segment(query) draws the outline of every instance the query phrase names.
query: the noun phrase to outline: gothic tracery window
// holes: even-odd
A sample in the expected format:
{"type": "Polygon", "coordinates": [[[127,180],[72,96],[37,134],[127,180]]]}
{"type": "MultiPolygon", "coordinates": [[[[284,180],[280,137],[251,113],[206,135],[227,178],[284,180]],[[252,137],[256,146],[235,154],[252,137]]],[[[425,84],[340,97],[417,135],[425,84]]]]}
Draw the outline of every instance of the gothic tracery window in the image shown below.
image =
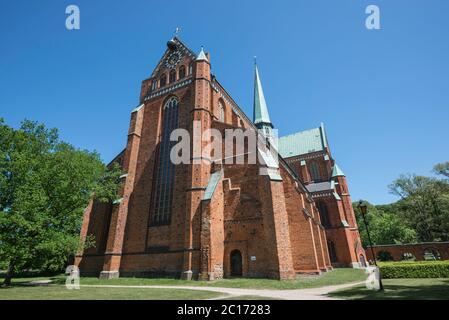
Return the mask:
{"type": "Polygon", "coordinates": [[[158,158],[158,163],[156,171],[153,195],[153,204],[151,220],[151,225],[156,225],[169,224],[171,216],[175,166],[170,159],[170,150],[177,141],[170,141],[170,135],[172,131],[178,127],[178,99],[175,97],[171,97],[165,104],[163,110],[163,123],[161,140],[159,145],[158,158]]]}

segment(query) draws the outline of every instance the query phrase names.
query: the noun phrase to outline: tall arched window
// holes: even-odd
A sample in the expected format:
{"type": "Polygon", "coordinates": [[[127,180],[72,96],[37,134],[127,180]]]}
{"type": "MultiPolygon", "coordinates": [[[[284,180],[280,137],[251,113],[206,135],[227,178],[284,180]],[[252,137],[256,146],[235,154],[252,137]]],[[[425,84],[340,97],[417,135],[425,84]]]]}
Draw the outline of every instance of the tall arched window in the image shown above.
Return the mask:
{"type": "Polygon", "coordinates": [[[172,131],[178,127],[178,99],[175,97],[171,97],[165,104],[163,110],[163,120],[162,135],[158,152],[158,162],[156,171],[153,195],[153,204],[151,222],[152,225],[170,224],[173,190],[175,166],[170,159],[170,150],[177,141],[170,141],[170,135],[172,131]]]}
{"type": "Polygon", "coordinates": [[[223,104],[222,101],[219,101],[218,104],[218,121],[223,122],[225,122],[225,109],[223,104]]]}
{"type": "Polygon", "coordinates": [[[169,74],[169,83],[172,83],[176,81],[176,72],[175,70],[171,70],[169,74]]]}
{"type": "Polygon", "coordinates": [[[338,260],[337,256],[334,242],[330,241],[327,242],[328,246],[329,254],[331,262],[332,263],[337,263],[338,261],[338,260]]]}
{"type": "Polygon", "coordinates": [[[165,86],[167,82],[167,78],[165,74],[163,74],[160,78],[160,82],[159,80],[160,84],[159,87],[163,87],[165,86]]]}
{"type": "Polygon", "coordinates": [[[151,90],[153,91],[157,89],[157,80],[153,80],[151,86],[151,90]]]}
{"type": "Polygon", "coordinates": [[[320,201],[316,203],[318,211],[319,211],[321,222],[323,226],[328,227],[330,226],[330,220],[327,208],[327,206],[324,202],[320,201]]]}
{"type": "Polygon", "coordinates": [[[316,182],[320,180],[320,174],[319,170],[318,165],[316,162],[312,162],[310,166],[310,173],[312,181],[314,181],[316,182]]]}
{"type": "Polygon", "coordinates": [[[180,65],[179,72],[179,79],[181,79],[185,78],[186,74],[186,69],[184,65],[182,65],[181,67],[180,65]]]}

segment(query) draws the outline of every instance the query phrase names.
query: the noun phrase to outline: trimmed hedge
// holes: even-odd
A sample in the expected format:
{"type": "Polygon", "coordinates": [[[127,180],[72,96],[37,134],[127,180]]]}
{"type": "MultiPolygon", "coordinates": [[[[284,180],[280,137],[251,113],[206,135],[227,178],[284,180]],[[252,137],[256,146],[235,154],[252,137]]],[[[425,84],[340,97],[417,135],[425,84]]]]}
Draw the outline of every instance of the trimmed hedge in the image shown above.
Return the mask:
{"type": "Polygon", "coordinates": [[[444,261],[423,261],[417,262],[413,261],[407,262],[385,262],[379,263],[380,270],[383,278],[387,279],[400,278],[449,278],[449,260],[444,261]]]}

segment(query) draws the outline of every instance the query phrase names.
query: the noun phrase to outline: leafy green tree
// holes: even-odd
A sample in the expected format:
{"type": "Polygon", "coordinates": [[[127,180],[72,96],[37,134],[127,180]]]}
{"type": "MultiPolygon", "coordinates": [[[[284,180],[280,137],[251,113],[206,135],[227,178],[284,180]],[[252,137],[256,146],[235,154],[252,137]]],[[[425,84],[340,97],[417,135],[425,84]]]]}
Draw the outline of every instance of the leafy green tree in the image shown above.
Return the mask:
{"type": "Polygon", "coordinates": [[[83,211],[93,196],[102,201],[110,201],[116,197],[119,186],[120,169],[116,165],[108,169],[102,162],[97,153],[77,149],[67,143],[59,141],[57,129],[48,129],[43,125],[27,120],[23,121],[20,128],[16,130],[8,126],[0,118],[0,260],[9,267],[3,285],[9,285],[14,273],[29,268],[52,271],[59,270],[63,267],[69,256],[73,254],[81,247],[89,244],[79,242],[79,236],[83,211]]]}
{"type": "MultiPolygon", "coordinates": [[[[449,241],[449,184],[447,180],[408,174],[410,175],[402,175],[389,186],[391,192],[402,199],[397,202],[398,210],[402,216],[402,219],[406,220],[416,230],[419,241],[449,241]]],[[[443,168],[442,172],[445,172],[443,168]]]]}
{"type": "MultiPolygon", "coordinates": [[[[368,211],[366,218],[370,232],[371,238],[373,245],[391,244],[395,244],[415,242],[417,238],[415,230],[408,225],[405,220],[404,220],[393,211],[391,206],[375,206],[366,202],[368,211]]],[[[362,242],[364,246],[368,246],[369,244],[366,228],[360,212],[357,203],[353,203],[354,208],[362,242]]]]}
{"type": "Polygon", "coordinates": [[[445,163],[440,163],[434,166],[434,171],[436,174],[446,176],[444,177],[449,178],[449,162],[443,162],[445,163]]]}

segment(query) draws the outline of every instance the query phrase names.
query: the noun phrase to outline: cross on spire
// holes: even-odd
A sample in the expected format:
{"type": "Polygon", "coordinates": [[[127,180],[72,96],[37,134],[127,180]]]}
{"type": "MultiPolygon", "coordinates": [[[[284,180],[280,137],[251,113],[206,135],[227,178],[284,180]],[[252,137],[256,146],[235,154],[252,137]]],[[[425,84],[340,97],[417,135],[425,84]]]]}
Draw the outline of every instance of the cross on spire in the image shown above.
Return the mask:
{"type": "Polygon", "coordinates": [[[181,30],[181,28],[180,27],[176,27],[176,28],[174,32],[174,37],[176,37],[180,34],[181,30]]]}

